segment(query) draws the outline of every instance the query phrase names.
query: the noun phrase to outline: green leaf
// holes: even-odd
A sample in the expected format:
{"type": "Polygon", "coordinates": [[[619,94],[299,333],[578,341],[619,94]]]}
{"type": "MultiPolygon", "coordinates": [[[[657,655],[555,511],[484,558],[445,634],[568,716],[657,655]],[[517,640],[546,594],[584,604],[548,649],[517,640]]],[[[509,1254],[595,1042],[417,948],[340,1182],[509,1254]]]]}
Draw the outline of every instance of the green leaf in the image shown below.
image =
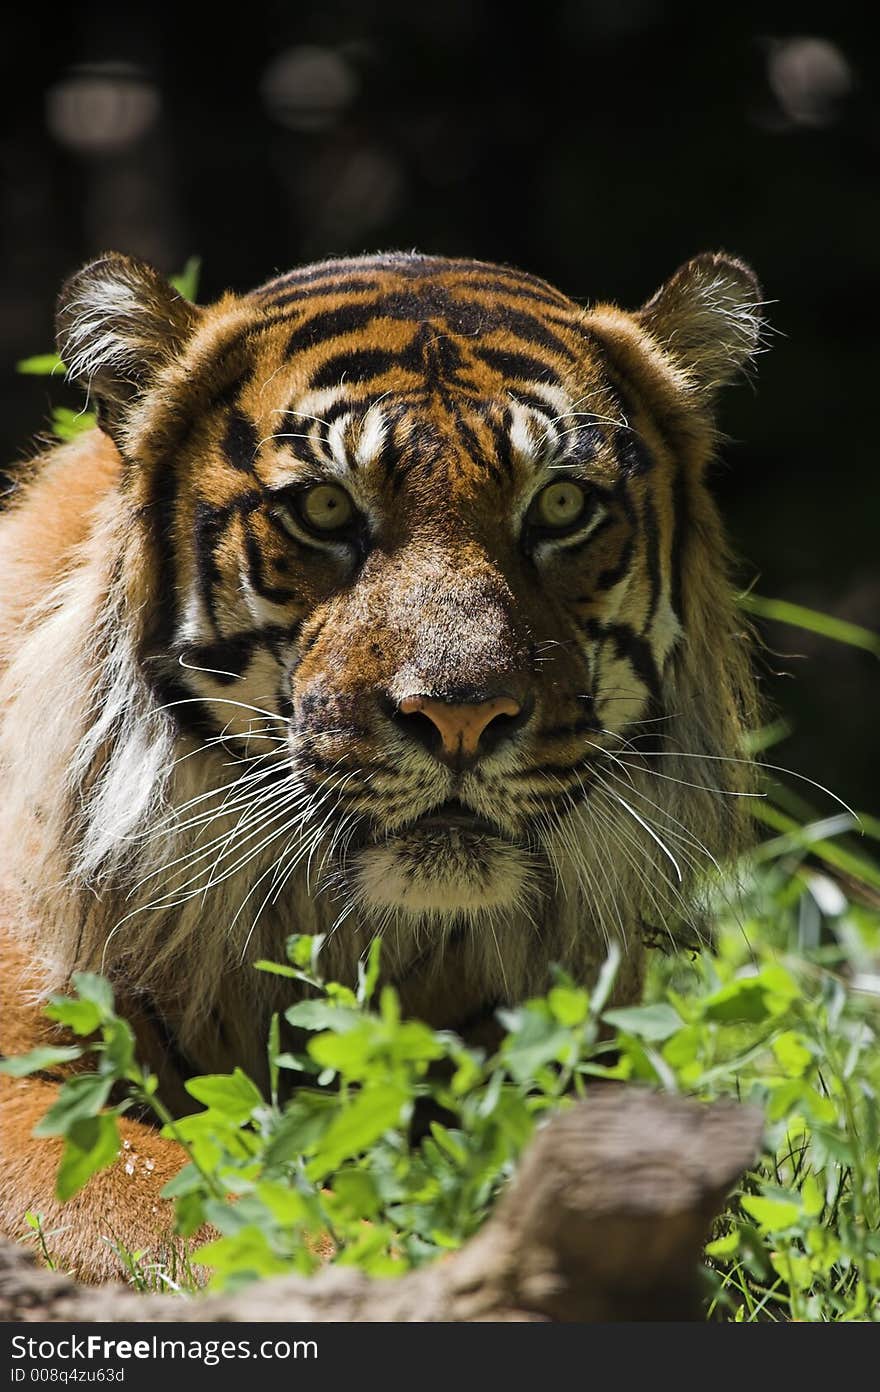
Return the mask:
{"type": "Polygon", "coordinates": [[[409,1092],[402,1087],[392,1084],[378,1084],[364,1088],[332,1123],[323,1137],[318,1150],[306,1169],[307,1177],[313,1181],[320,1181],[337,1169],[343,1162],[363,1152],[387,1131],[400,1125],[410,1100],[409,1092]]]}
{"type": "Polygon", "coordinates": [[[430,1123],[431,1134],[436,1142],[458,1166],[465,1166],[468,1157],[467,1152],[461,1142],[460,1136],[453,1135],[448,1128],[433,1119],[430,1123]]]}
{"type": "Polygon", "coordinates": [[[177,1234],[187,1238],[193,1235],[205,1224],[204,1198],[201,1192],[195,1190],[180,1194],[175,1204],[175,1218],[174,1229],[177,1234]]]}
{"type": "MultiPolygon", "coordinates": [[[[110,1025],[104,1025],[103,1059],[116,1076],[123,1077],[131,1070],[134,1064],[135,1042],[134,1035],[127,1021],[117,1017],[110,1025]]],[[[102,1060],[102,1070],[104,1065],[102,1060]]]]}
{"type": "Polygon", "coordinates": [[[595,985],[592,991],[590,1004],[593,1012],[597,1017],[601,1014],[611,994],[617,975],[623,955],[619,942],[613,939],[609,943],[607,956],[601,968],[595,985]]]}
{"type": "Polygon", "coordinates": [[[48,376],[57,373],[63,375],[66,371],[65,365],[59,356],[53,352],[47,354],[35,355],[20,361],[16,365],[16,371],[21,374],[28,375],[48,376]]]}
{"type": "Polygon", "coordinates": [[[176,274],[169,277],[169,282],[183,298],[195,304],[197,299],[202,262],[202,258],[196,254],[187,259],[183,269],[176,274]]]}
{"type": "Polygon", "coordinates": [[[162,1198],[176,1198],[196,1192],[204,1185],[204,1177],[193,1163],[188,1163],[162,1187],[161,1194],[162,1198]]]}
{"type": "Polygon", "coordinates": [[[501,1047],[500,1057],[509,1074],[520,1084],[529,1082],[542,1067],[551,1062],[558,1062],[572,1054],[574,1046],[571,1034],[554,1019],[548,1010],[531,1006],[517,1012],[503,1012],[504,1018],[515,1020],[515,1031],[507,1036],[501,1047]]]}
{"type": "Polygon", "coordinates": [[[802,1211],[799,1202],[754,1195],[743,1195],[740,1201],[742,1206],[753,1219],[762,1233],[775,1233],[785,1230],[799,1221],[802,1211]]]}
{"type": "Polygon", "coordinates": [[[264,1166],[268,1170],[299,1159],[314,1150],[330,1126],[339,1108],[339,1097],[333,1093],[322,1093],[302,1088],[285,1110],[284,1114],[273,1131],[263,1155],[264,1166]]]}
{"type": "Polygon", "coordinates": [[[589,995],[585,990],[567,986],[555,986],[549,992],[547,998],[552,1014],[559,1023],[567,1027],[575,1027],[580,1025],[586,1020],[589,1009],[589,995]]]}
{"type": "Polygon", "coordinates": [[[280,1052],[280,1018],[278,1012],[273,1012],[270,1023],[267,1057],[269,1071],[270,1091],[270,1096],[273,1107],[277,1107],[280,1071],[278,1059],[280,1052]]]}
{"type": "Polygon", "coordinates": [[[705,1250],[706,1255],[713,1258],[724,1259],[731,1257],[737,1252],[740,1244],[740,1232],[735,1229],[723,1237],[710,1242],[706,1245],[705,1250]]]}
{"type": "Polygon", "coordinates": [[[34,1129],[34,1134],[39,1136],[68,1135],[75,1123],[83,1119],[95,1117],[106,1103],[113,1083],[113,1077],[89,1073],[76,1075],[62,1085],[57,1099],[34,1129]]]}
{"type": "Polygon", "coordinates": [[[804,1213],[809,1217],[817,1217],[822,1211],[825,1204],[825,1195],[814,1174],[808,1174],[801,1187],[801,1201],[804,1213]]]}
{"type": "Polygon", "coordinates": [[[98,1032],[102,1022],[102,1015],[95,1003],[87,1000],[79,1000],[69,997],[53,996],[43,1012],[49,1019],[61,1024],[80,1037],[85,1037],[98,1032]]]}
{"type": "Polygon", "coordinates": [[[285,1020],[293,1026],[310,1031],[330,1030],[336,1033],[346,1033],[361,1023],[363,1017],[359,1011],[331,1005],[321,1000],[305,1000],[291,1007],[285,1013],[285,1020]]]}
{"type": "Polygon", "coordinates": [[[417,1020],[408,1020],[394,1027],[386,1047],[391,1061],[402,1064],[409,1063],[417,1063],[426,1064],[444,1056],[447,1047],[444,1038],[428,1026],[417,1020]]]}
{"type": "Polygon", "coordinates": [[[357,1221],[375,1219],[381,1211],[382,1201],[372,1177],[365,1169],[346,1168],[333,1175],[333,1200],[332,1207],[334,1212],[338,1209],[348,1217],[357,1221]]]}
{"type": "Polygon", "coordinates": [[[111,1113],[102,1113],[98,1115],[81,1118],[68,1126],[62,1158],[56,1180],[56,1197],[64,1203],[80,1190],[96,1172],[112,1163],[119,1153],[120,1141],[116,1117],[111,1113]]]}
{"type": "Polygon", "coordinates": [[[72,440],[93,429],[97,424],[97,415],[93,412],[82,409],[76,410],[57,405],[52,409],[51,426],[53,435],[58,439],[64,441],[72,440]]]}
{"type": "Polygon", "coordinates": [[[77,994],[82,999],[92,1001],[100,1010],[103,1017],[108,1017],[114,1013],[114,996],[112,987],[106,977],[90,972],[74,972],[72,978],[72,983],[77,994]]]}
{"type": "Polygon", "coordinates": [[[766,986],[759,976],[752,976],[735,980],[705,999],[703,1006],[704,1018],[724,1023],[745,1022],[757,1023],[767,1020],[771,1014],[766,986]]]}
{"type": "Polygon", "coordinates": [[[615,1009],[604,1012],[602,1019],[617,1029],[647,1041],[658,1042],[668,1039],[684,1027],[684,1022],[678,1012],[671,1006],[664,1002],[638,1007],[615,1009]]]}
{"type": "Polygon", "coordinates": [[[254,964],[254,969],[267,973],[298,980],[302,980],[302,973],[296,968],[283,964],[264,959],[258,959],[254,964]]]}
{"type": "Polygon", "coordinates": [[[82,1057],[83,1050],[77,1046],[44,1046],[25,1054],[11,1057],[0,1060],[0,1073],[15,1077],[23,1077],[50,1068],[56,1064],[70,1061],[82,1057]]]}
{"type": "Polygon", "coordinates": [[[323,1033],[308,1041],[307,1052],[323,1069],[331,1069],[354,1081],[364,1079],[372,1070],[372,1047],[376,1038],[375,1022],[364,1020],[355,1028],[343,1034],[323,1033]]]}
{"type": "Polygon", "coordinates": [[[249,1225],[230,1236],[224,1237],[197,1249],[193,1256],[194,1260],[212,1268],[220,1276],[235,1276],[235,1286],[262,1277],[290,1272],[291,1267],[275,1253],[268,1238],[261,1228],[255,1225],[249,1225]]]}
{"type": "Polygon", "coordinates": [[[286,1227],[308,1223],[312,1217],[309,1201],[291,1185],[265,1180],[256,1186],[256,1196],[278,1222],[286,1227]]]}
{"type": "Polygon", "coordinates": [[[772,1046],[773,1052],[786,1075],[793,1078],[800,1078],[812,1065],[813,1057],[809,1049],[805,1047],[799,1035],[793,1031],[785,1031],[774,1040],[772,1046]]]}
{"type": "Polygon", "coordinates": [[[288,937],[285,947],[287,957],[291,964],[305,971],[314,971],[317,963],[317,958],[324,941],[325,935],[315,935],[295,934],[288,937]]]}
{"type": "Polygon", "coordinates": [[[205,1075],[188,1080],[185,1084],[186,1090],[197,1100],[218,1113],[228,1122],[234,1124],[248,1121],[254,1109],[263,1105],[264,1099],[254,1083],[240,1068],[236,1067],[232,1075],[205,1075]]]}
{"type": "Polygon", "coordinates": [[[813,1282],[809,1259],[790,1249],[783,1251],[771,1251],[768,1255],[770,1263],[774,1270],[789,1286],[802,1291],[807,1290],[813,1282]]]}

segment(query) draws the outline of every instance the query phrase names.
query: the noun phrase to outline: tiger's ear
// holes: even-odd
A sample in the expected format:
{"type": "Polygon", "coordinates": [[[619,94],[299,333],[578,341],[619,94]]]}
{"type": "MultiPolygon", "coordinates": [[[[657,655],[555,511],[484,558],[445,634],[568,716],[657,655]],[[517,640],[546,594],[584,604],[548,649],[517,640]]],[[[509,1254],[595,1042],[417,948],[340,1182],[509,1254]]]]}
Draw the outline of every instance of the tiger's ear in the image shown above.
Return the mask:
{"type": "Polygon", "coordinates": [[[62,288],[56,311],[56,340],[58,351],[67,368],[69,378],[86,386],[95,397],[101,424],[112,434],[126,407],[147,386],[160,369],[178,354],[198,322],[200,311],[180,295],[156,270],[139,260],[111,252],[80,269],[62,288]]]}
{"type": "Polygon", "coordinates": [[[698,391],[709,397],[734,376],[760,348],[762,323],[761,287],[752,269],[740,260],[721,252],[701,254],[684,264],[633,317],[687,374],[698,391]]]}

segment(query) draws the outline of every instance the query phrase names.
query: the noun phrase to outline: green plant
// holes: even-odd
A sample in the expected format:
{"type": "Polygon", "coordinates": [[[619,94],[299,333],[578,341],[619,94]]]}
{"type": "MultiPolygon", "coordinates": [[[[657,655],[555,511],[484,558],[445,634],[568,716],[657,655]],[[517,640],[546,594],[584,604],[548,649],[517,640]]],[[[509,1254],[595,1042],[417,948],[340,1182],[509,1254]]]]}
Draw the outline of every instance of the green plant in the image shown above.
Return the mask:
{"type": "MultiPolygon", "coordinates": [[[[174,1122],[155,1098],[155,1080],[135,1061],[130,1030],[114,1011],[108,986],[97,977],[80,976],[75,997],[53,999],[49,1016],[84,1037],[95,1068],[68,1081],[39,1130],[66,1137],[57,1192],[67,1198],[116,1153],[115,1116],[130,1104],[150,1102],[166,1130],[188,1150],[190,1162],[166,1190],[176,1201],[179,1232],[190,1235],[207,1219],[223,1236],[198,1254],[214,1268],[214,1286],[235,1286],[262,1275],[314,1269],[316,1239],[328,1233],[336,1247],[335,1262],[393,1276],[460,1245],[481,1224],[542,1114],[588,1092],[598,1076],[712,1097],[728,1095],[760,1101],[768,1119],[763,1162],[730,1200],[707,1249],[712,1285],[708,1311],[715,1318],[851,1319],[880,1316],[880,1221],[876,1100],[880,1079],[875,961],[880,949],[880,916],[806,863],[807,850],[784,842],[758,859],[732,909],[719,888],[719,931],[715,951],[655,960],[646,1004],[629,1010],[605,1008],[617,961],[613,953],[592,995],[561,975],[547,995],[502,1014],[506,1033],[499,1049],[488,1058],[453,1035],[401,1017],[393,990],[376,991],[381,947],[374,943],[356,991],[319,980],[319,939],[291,938],[288,964],[260,964],[311,988],[313,997],[290,1007],[287,1018],[309,1038],[303,1055],[280,1053],[277,1020],[270,1041],[270,1096],[266,1098],[242,1071],[192,1079],[187,1088],[204,1110],[174,1122]],[[418,1146],[408,1133],[415,1108],[429,1102],[444,1110],[418,1146]],[[111,1086],[126,1083],[129,1099],[104,1111],[111,1086]],[[300,1084],[287,1102],[278,1100],[286,1074],[300,1084]],[[600,1022],[614,1037],[599,1040],[600,1022]]],[[[19,1073],[62,1059],[61,1052],[41,1050],[4,1066],[19,1073]]]]}

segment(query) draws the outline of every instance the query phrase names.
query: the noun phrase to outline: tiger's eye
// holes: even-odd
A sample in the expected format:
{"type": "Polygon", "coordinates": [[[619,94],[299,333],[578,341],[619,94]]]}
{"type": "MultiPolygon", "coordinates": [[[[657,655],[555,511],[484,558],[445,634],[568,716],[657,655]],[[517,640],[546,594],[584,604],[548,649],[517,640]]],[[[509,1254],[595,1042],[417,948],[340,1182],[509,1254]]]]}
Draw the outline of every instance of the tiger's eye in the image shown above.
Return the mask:
{"type": "Polygon", "coordinates": [[[300,496],[299,504],[302,515],[307,524],[317,531],[328,532],[338,530],[346,526],[352,521],[354,514],[354,507],[348,493],[336,484],[318,484],[308,489],[300,496]]]}
{"type": "Polygon", "coordinates": [[[559,481],[549,485],[539,492],[534,499],[529,510],[528,519],[533,525],[555,529],[563,529],[572,526],[583,513],[586,503],[585,491],[576,483],[569,481],[559,481]]]}

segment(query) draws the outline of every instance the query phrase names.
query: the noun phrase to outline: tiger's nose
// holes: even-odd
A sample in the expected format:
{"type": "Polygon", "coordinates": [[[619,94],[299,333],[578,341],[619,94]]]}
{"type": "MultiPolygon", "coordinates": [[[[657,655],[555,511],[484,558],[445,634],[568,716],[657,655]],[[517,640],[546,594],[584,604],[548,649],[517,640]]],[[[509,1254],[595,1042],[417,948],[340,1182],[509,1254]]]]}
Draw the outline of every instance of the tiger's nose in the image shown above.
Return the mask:
{"type": "Polygon", "coordinates": [[[472,763],[521,723],[524,713],[523,705],[510,695],[503,694],[478,702],[460,702],[420,695],[409,696],[400,701],[398,708],[398,722],[407,732],[425,744],[445,763],[460,768],[472,763]]]}

